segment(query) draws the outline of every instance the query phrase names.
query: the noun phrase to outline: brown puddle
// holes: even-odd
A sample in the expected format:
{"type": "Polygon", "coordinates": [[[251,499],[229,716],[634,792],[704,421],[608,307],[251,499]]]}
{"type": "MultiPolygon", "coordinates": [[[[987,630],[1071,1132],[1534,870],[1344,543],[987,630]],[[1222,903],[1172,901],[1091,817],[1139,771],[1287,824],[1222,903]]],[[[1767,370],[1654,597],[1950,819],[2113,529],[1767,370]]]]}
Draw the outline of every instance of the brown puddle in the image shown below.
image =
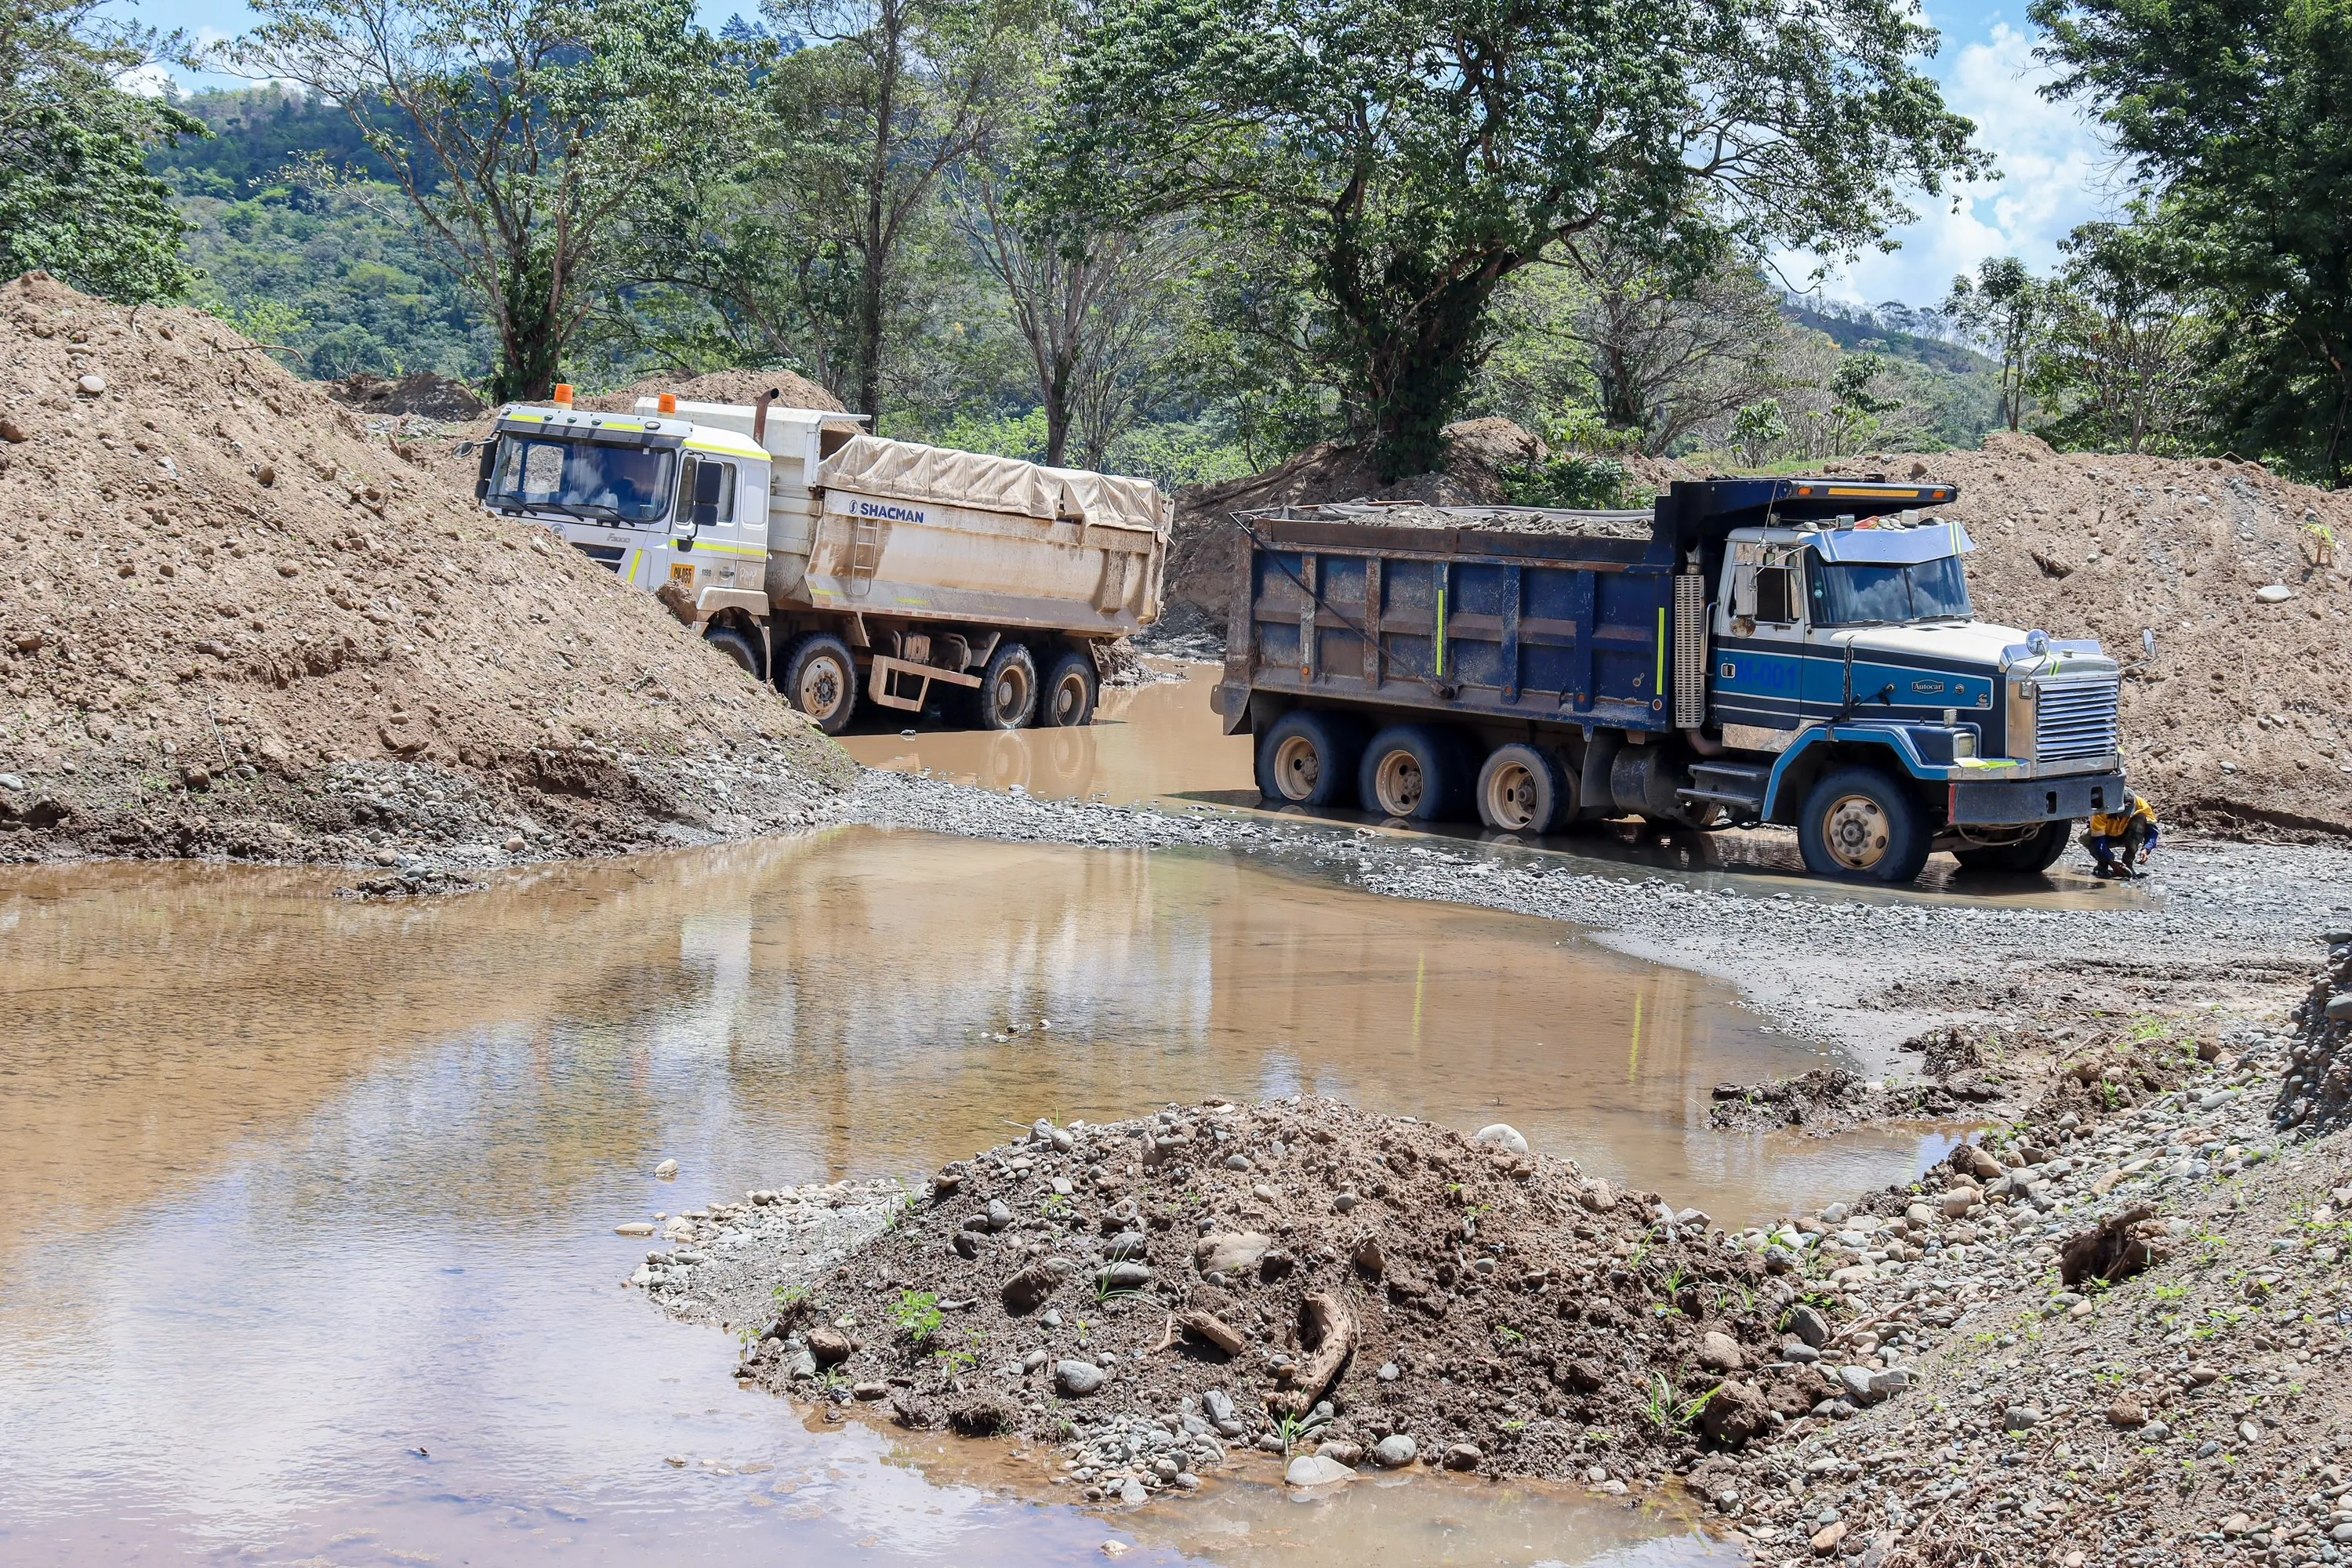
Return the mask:
{"type": "MultiPolygon", "coordinates": [[[[1468,1128],[1508,1119],[1543,1147],[1735,1222],[1910,1173],[1943,1140],[1892,1129],[1828,1143],[1708,1131],[1707,1088],[1804,1070],[1817,1048],[1764,1029],[1720,987],[1584,946],[1555,924],[1345,891],[1213,856],[1011,846],[856,830],[512,877],[473,897],[405,906],[350,903],[310,872],[116,865],[0,873],[0,1558],[104,1562],[157,1550],[257,1561],[677,1557],[730,1563],[845,1547],[878,1560],[1076,1560],[1102,1541],[1102,1521],[889,1458],[906,1451],[872,1434],[811,1436],[782,1405],[731,1388],[725,1336],[669,1324],[617,1283],[635,1259],[613,1221],[761,1186],[856,1174],[917,1174],[1043,1115],[1109,1120],[1173,1100],[1314,1091],[1468,1128]],[[666,1155],[685,1166],[675,1184],[649,1179],[666,1155]]],[[[1674,1521],[1541,1491],[1431,1483],[1306,1506],[1245,1485],[1136,1521],[1137,1559],[1335,1560],[1389,1543],[1416,1561],[1677,1561],[1700,1549],[1674,1521]]]]}

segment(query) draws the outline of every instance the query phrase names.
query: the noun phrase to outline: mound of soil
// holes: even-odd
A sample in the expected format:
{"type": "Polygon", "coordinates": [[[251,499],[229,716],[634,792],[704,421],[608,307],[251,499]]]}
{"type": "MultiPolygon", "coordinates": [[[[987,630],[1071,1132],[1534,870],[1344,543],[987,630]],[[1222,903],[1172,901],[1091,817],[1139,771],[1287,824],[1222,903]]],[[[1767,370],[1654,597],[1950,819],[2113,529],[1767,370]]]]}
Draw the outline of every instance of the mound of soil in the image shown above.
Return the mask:
{"type": "Polygon", "coordinates": [[[1244,1108],[1215,1100],[1131,1122],[1059,1129],[1041,1121],[1028,1139],[949,1166],[900,1221],[790,1304],[748,1356],[744,1373],[782,1390],[887,1401],[900,1423],[1069,1440],[1097,1495],[1175,1483],[1239,1446],[1321,1451],[1342,1465],[1412,1463],[1564,1478],[1606,1464],[1613,1474],[1651,1474],[1696,1459],[1703,1445],[1736,1447],[1836,1395],[1819,1371],[1780,1358],[1774,1322],[1796,1302],[1793,1290],[1695,1210],[1674,1215],[1655,1196],[1617,1193],[1498,1126],[1472,1140],[1441,1127],[1297,1098],[1244,1108]],[[1146,1426],[1167,1466],[1106,1459],[1146,1426]]]}
{"type": "Polygon", "coordinates": [[[366,416],[394,418],[415,417],[446,424],[478,419],[487,408],[482,400],[462,383],[433,373],[417,373],[394,379],[362,373],[325,385],[330,396],[366,416]]]}
{"type": "Polygon", "coordinates": [[[353,415],[214,319],[189,310],[121,310],[36,272],[0,287],[0,858],[192,856],[471,865],[749,835],[804,822],[853,775],[846,759],[782,701],[688,634],[656,604],[534,528],[483,514],[399,442],[369,436],[353,415]]]}
{"type": "Polygon", "coordinates": [[[2143,628],[2157,632],[2158,658],[2126,679],[2122,717],[2127,773],[2165,820],[2239,837],[2311,837],[2352,833],[2352,498],[2283,480],[2252,463],[2054,453],[2034,437],[1990,437],[1985,451],[1863,458],[1848,467],[1958,483],[1961,500],[1948,511],[1967,523],[1978,546],[1968,569],[1979,616],[1996,622],[2102,639],[2108,650],[2137,660],[2143,628]],[[2336,566],[2318,566],[2316,525],[2342,541],[2336,566]]]}
{"type": "Polygon", "coordinates": [[[772,389],[779,392],[775,406],[831,411],[845,410],[839,399],[817,384],[787,370],[726,369],[694,376],[653,375],[612,392],[578,399],[579,407],[607,412],[632,412],[638,397],[655,397],[664,393],[676,394],[681,400],[752,405],[762,394],[772,389]]]}

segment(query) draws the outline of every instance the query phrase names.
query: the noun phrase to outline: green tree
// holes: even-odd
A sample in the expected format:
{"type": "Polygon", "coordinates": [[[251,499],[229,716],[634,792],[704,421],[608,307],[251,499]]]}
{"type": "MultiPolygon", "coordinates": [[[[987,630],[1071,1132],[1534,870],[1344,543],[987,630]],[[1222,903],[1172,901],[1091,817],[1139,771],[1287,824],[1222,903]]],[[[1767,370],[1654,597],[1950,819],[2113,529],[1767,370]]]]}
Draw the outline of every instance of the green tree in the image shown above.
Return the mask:
{"type": "Polygon", "coordinates": [[[180,47],[181,41],[100,18],[100,0],[0,0],[0,278],[40,268],[86,290],[131,302],[184,295],[196,281],[181,251],[184,225],[171,205],[169,189],[147,172],[144,160],[149,150],[206,133],[203,125],[165,102],[124,91],[114,84],[121,73],[180,47]]]}
{"type": "Polygon", "coordinates": [[[483,303],[499,333],[499,359],[489,386],[493,400],[544,397],[552,389],[567,351],[600,300],[628,271],[630,221],[655,176],[714,140],[713,119],[733,104],[744,79],[724,47],[694,26],[691,0],[253,0],[263,24],[230,51],[243,69],[293,81],[339,103],[394,174],[409,205],[483,303]]]}
{"type": "Polygon", "coordinates": [[[2211,321],[2189,280],[2194,258],[2179,230],[2137,207],[2127,223],[2100,222],[2082,226],[2063,244],[2066,261],[2048,290],[2047,330],[2031,384],[2055,416],[2041,432],[2056,445],[2134,451],[2179,451],[2200,424],[2210,391],[2205,374],[2216,340],[2211,321]]]}
{"type": "Polygon", "coordinates": [[[1981,168],[1969,132],[1910,64],[1936,37],[1891,0],[1795,7],[1766,0],[1108,0],[1067,74],[1064,112],[1038,163],[1064,171],[1059,200],[1134,221],[1192,211],[1229,235],[1251,235],[1282,268],[1268,288],[1314,296],[1311,346],[1377,440],[1380,469],[1391,478],[1428,469],[1440,458],[1440,428],[1465,395],[1487,342],[1489,306],[1502,282],[1553,248],[1603,239],[1696,274],[1719,255],[1723,235],[1753,249],[1773,243],[1842,254],[1876,240],[1905,214],[1895,187],[1906,181],[1934,192],[1950,174],[1981,168]]]}
{"type": "Polygon", "coordinates": [[[2047,289],[2017,258],[1985,258],[1974,280],[1964,274],[1957,276],[1941,310],[1961,332],[2000,360],[2000,415],[2012,432],[2021,428],[2023,399],[2032,378],[2032,363],[2044,324],[2047,289]]]}
{"type": "Polygon", "coordinates": [[[2217,437],[2343,484],[2352,416],[2352,8],[2292,0],[2036,0],[2029,14],[2050,35],[2042,53],[2062,69],[2045,93],[2090,106],[2107,136],[2158,196],[2186,247],[2195,280],[2212,294],[2221,353],[2217,437]]]}
{"type": "Polygon", "coordinates": [[[1788,440],[1791,432],[1780,405],[1771,401],[1761,401],[1741,406],[1734,417],[1730,431],[1733,447],[1747,468],[1765,467],[1778,448],[1788,440]]]}

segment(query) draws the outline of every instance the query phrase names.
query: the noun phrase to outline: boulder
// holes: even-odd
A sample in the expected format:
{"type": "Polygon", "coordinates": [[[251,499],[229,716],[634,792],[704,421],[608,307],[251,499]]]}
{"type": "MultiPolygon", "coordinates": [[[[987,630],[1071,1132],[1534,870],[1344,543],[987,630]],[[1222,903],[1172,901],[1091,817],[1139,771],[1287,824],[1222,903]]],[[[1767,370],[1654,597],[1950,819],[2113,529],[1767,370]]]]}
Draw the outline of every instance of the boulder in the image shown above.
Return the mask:
{"type": "Polygon", "coordinates": [[[1066,1359],[1055,1363],[1055,1384],[1060,1392],[1066,1396],[1076,1397],[1090,1394],[1100,1389],[1106,1379],[1105,1371],[1090,1363],[1075,1359],[1066,1359]]]}
{"type": "Polygon", "coordinates": [[[1213,1273],[1234,1276],[1255,1269],[1275,1245],[1273,1237],[1258,1233],[1217,1233],[1202,1237],[1194,1248],[1195,1268],[1202,1275],[1213,1273]]]}

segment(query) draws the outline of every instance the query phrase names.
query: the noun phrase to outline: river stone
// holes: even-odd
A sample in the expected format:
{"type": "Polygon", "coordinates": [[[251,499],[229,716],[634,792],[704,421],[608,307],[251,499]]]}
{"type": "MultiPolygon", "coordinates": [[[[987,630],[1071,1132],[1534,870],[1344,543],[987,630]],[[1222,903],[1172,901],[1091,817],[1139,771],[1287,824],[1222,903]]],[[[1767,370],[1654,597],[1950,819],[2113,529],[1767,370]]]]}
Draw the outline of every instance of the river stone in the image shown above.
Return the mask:
{"type": "Polygon", "coordinates": [[[1857,1365],[1846,1365],[1839,1367],[1836,1376],[1847,1397],[1857,1405],[1869,1403],[1872,1397],[1872,1369],[1857,1365]]]}
{"type": "Polygon", "coordinates": [[[1106,1375],[1103,1370],[1087,1362],[1069,1358],[1055,1363],[1055,1384],[1064,1394],[1076,1397],[1092,1394],[1102,1386],[1106,1375]]]}
{"type": "Polygon", "coordinates": [[[1004,1281],[1001,1289],[1001,1299],[1006,1311],[1016,1316],[1034,1310],[1050,1297],[1059,1283],[1056,1274],[1046,1264],[1040,1262],[1023,1268],[1004,1281]]]}
{"type": "Polygon", "coordinates": [[[1241,1273],[1256,1267],[1275,1244],[1272,1237],[1259,1233],[1217,1233],[1202,1237],[1195,1246],[1194,1259],[1196,1268],[1201,1274],[1220,1273],[1229,1275],[1241,1273]]]}
{"type": "Polygon", "coordinates": [[[1830,1333],[1829,1325],[1817,1310],[1807,1304],[1800,1304],[1791,1310],[1790,1328],[1809,1346],[1818,1349],[1827,1342],[1830,1333]]]}
{"type": "Polygon", "coordinates": [[[2352,991],[2330,998],[2326,1006],[2326,1016],[2329,1022],[2340,1022],[2352,1020],[2352,991]]]}
{"type": "Polygon", "coordinates": [[[974,1232],[969,1229],[962,1229],[954,1233],[950,1245],[956,1255],[968,1260],[976,1258],[980,1251],[980,1243],[974,1232]]]}
{"type": "Polygon", "coordinates": [[[1583,1206],[1590,1211],[1597,1213],[1606,1212],[1616,1205],[1616,1194],[1611,1184],[1605,1180],[1596,1179],[1587,1184],[1580,1198],[1583,1206]]]}
{"type": "Polygon", "coordinates": [[[1139,1479],[1129,1477],[1121,1483],[1118,1493],[1118,1500],[1121,1503],[1131,1506],[1141,1504],[1147,1500],[1147,1490],[1139,1479]]]}
{"type": "Polygon", "coordinates": [[[1116,1261],[1145,1258],[1148,1251],[1148,1238],[1139,1231],[1127,1231],[1115,1236],[1105,1247],[1105,1256],[1108,1260],[1116,1261]]]}
{"type": "Polygon", "coordinates": [[[654,1173],[657,1179],[668,1180],[674,1178],[678,1173],[680,1163],[674,1158],[666,1158],[656,1166],[654,1173]]]}
{"type": "Polygon", "coordinates": [[[1239,1173],[1247,1173],[1254,1169],[1253,1163],[1244,1155],[1237,1152],[1227,1157],[1223,1163],[1223,1169],[1239,1173]]]}
{"type": "Polygon", "coordinates": [[[1147,1289],[1151,1285],[1154,1276],[1150,1266],[1132,1260],[1124,1260],[1112,1263],[1101,1271],[1097,1278],[1106,1290],[1139,1290],[1147,1289]]]}
{"type": "Polygon", "coordinates": [[[2283,584],[2273,584],[2263,585],[2256,590],[2255,596],[2263,604],[2275,604],[2284,603],[2294,597],[2294,590],[2283,584]]]}
{"type": "Polygon", "coordinates": [[[1202,1397],[1202,1405],[1204,1413],[1212,1423],[1221,1424],[1232,1422],[1235,1419],[1235,1407],[1230,1396],[1222,1389],[1213,1388],[1204,1392],[1202,1397]]]}
{"type": "Polygon", "coordinates": [[[1014,1221],[1013,1212],[1002,1200],[991,1199],[986,1207],[986,1228],[992,1233],[1001,1232],[1011,1227],[1014,1221]]]}
{"type": "Polygon", "coordinates": [[[1306,1488],[1356,1479],[1356,1472],[1344,1464],[1318,1454],[1298,1456],[1291,1459],[1285,1471],[1285,1480],[1289,1486],[1306,1488]]]}
{"type": "Polygon", "coordinates": [[[1696,1353],[1700,1366],[1719,1373],[1736,1372],[1744,1368],[1744,1357],[1738,1342],[1728,1335],[1718,1331],[1710,1331],[1701,1336],[1696,1353]]]}
{"type": "Polygon", "coordinates": [[[1417,1447],[1412,1437],[1402,1434],[1393,1434],[1380,1440],[1374,1447],[1370,1456],[1373,1463],[1384,1468],[1400,1468],[1411,1465],[1416,1457],[1417,1447]]]}
{"type": "Polygon", "coordinates": [[[624,1223],[614,1227],[614,1235],[631,1237],[647,1237],[655,1235],[656,1227],[651,1222],[639,1221],[624,1223]]]}
{"type": "Polygon", "coordinates": [[[1474,1134],[1472,1141],[1476,1145],[1497,1147],[1516,1155],[1527,1155],[1531,1149],[1524,1135],[1509,1124],[1497,1122],[1483,1128],[1474,1134]]]}
{"type": "Polygon", "coordinates": [[[1334,1439],[1318,1444],[1315,1451],[1317,1456],[1352,1468],[1360,1463],[1364,1453],[1360,1445],[1342,1439],[1334,1439]]]}
{"type": "Polygon", "coordinates": [[[812,1331],[808,1336],[808,1348],[821,1365],[831,1366],[846,1361],[856,1349],[855,1342],[840,1331],[827,1327],[812,1331]]]}
{"type": "Polygon", "coordinates": [[[793,1353],[786,1365],[786,1376],[794,1381],[804,1381],[815,1377],[819,1370],[819,1363],[812,1351],[804,1348],[793,1353]]]}
{"type": "Polygon", "coordinates": [[[1477,1469],[1485,1458],[1483,1453],[1476,1446],[1466,1443],[1457,1443],[1447,1447],[1443,1453],[1442,1463],[1448,1469],[1469,1471],[1477,1469]]]}

